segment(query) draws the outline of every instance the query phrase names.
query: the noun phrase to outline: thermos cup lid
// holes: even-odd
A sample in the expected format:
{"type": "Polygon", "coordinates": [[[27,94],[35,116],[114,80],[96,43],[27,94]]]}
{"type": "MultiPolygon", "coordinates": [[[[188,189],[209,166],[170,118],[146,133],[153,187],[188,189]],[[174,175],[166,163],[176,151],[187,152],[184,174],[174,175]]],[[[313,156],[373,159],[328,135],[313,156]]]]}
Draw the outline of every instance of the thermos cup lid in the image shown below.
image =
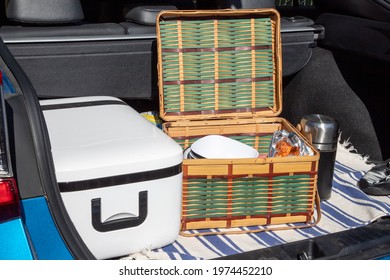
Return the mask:
{"type": "Polygon", "coordinates": [[[302,132],[307,138],[311,140],[314,146],[319,145],[330,148],[331,146],[333,150],[334,146],[337,146],[339,126],[336,120],[328,116],[323,115],[319,114],[312,114],[302,117],[300,124],[302,132]]]}

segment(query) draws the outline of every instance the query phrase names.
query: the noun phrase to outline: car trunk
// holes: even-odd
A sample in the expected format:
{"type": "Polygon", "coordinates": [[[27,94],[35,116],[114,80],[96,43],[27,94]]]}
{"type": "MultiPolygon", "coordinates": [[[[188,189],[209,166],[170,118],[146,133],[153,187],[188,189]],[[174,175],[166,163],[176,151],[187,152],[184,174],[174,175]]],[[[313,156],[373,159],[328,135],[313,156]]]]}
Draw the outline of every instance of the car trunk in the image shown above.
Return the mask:
{"type": "MultiPolygon", "coordinates": [[[[320,222],[316,227],[305,229],[291,229],[287,231],[273,231],[265,227],[240,228],[239,230],[259,230],[263,232],[242,234],[221,234],[219,229],[214,230],[215,235],[190,237],[179,236],[172,244],[157,249],[140,251],[134,254],[115,256],[114,259],[142,258],[159,259],[363,259],[379,258],[389,254],[389,221],[386,217],[390,215],[390,200],[388,196],[374,197],[365,195],[357,186],[357,182],[373,166],[366,160],[365,155],[371,155],[371,159],[381,160],[381,151],[369,111],[346,81],[332,52],[324,48],[311,48],[323,29],[305,28],[299,30],[291,28],[284,32],[285,47],[284,54],[291,63],[295,62],[301,66],[285,67],[288,71],[283,80],[283,116],[296,126],[302,116],[311,113],[319,113],[331,116],[339,121],[342,133],[339,145],[331,199],[321,202],[322,216],[320,222]],[[294,55],[298,51],[301,55],[299,61],[294,61],[294,55]]],[[[54,97],[80,97],[96,95],[109,95],[121,98],[140,113],[144,111],[158,110],[156,77],[155,35],[92,39],[61,41],[9,40],[7,44],[11,51],[1,42],[0,52],[4,62],[3,68],[15,86],[16,93],[7,97],[7,104],[13,124],[10,134],[14,168],[22,200],[39,197],[45,198],[59,235],[63,240],[65,250],[69,250],[71,257],[77,259],[96,259],[87,244],[88,236],[81,236],[71,219],[60,192],[56,176],[50,137],[39,99],[49,100],[54,97]]],[[[31,235],[33,244],[45,242],[45,236],[31,235]]]]}

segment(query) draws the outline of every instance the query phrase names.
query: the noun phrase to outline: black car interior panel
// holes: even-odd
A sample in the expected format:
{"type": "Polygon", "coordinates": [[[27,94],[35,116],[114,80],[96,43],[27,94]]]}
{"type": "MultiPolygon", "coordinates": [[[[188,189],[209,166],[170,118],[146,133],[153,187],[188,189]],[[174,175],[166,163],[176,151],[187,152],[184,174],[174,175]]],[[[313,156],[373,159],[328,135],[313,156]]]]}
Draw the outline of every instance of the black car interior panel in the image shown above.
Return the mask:
{"type": "Polygon", "coordinates": [[[157,93],[156,77],[152,75],[157,72],[153,67],[154,51],[154,39],[135,39],[131,40],[119,40],[83,41],[79,42],[75,41],[66,42],[12,43],[7,44],[11,51],[30,78],[40,98],[53,97],[66,97],[100,95],[107,95],[125,98],[138,99],[152,99],[152,93],[157,93]]]}
{"type": "MultiPolygon", "coordinates": [[[[30,127],[23,97],[20,91],[20,89],[14,81],[12,76],[8,75],[12,80],[12,84],[16,86],[15,92],[11,93],[5,95],[7,110],[8,132],[9,132],[11,156],[12,158],[17,159],[12,161],[13,164],[12,169],[20,187],[20,195],[22,199],[35,197],[44,194],[40,183],[38,167],[36,163],[36,154],[33,145],[33,136],[31,133],[30,127]]],[[[1,68],[4,71],[9,72],[7,66],[1,61],[1,68]]]]}

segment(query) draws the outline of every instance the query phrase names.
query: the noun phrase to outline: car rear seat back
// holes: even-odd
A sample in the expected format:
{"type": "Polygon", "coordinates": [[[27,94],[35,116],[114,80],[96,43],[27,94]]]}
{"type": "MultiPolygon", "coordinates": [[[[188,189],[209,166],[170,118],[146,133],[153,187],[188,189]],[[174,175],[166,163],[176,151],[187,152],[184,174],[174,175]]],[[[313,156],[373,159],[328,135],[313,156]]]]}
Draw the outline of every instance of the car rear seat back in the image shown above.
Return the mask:
{"type": "Polygon", "coordinates": [[[67,36],[88,36],[123,35],[127,33],[121,25],[114,23],[88,23],[84,22],[84,14],[79,0],[37,0],[33,1],[27,0],[11,0],[6,9],[6,15],[10,25],[0,27],[0,37],[5,38],[48,37],[67,36]]]}
{"type": "Polygon", "coordinates": [[[352,0],[314,0],[315,8],[321,13],[332,13],[364,18],[389,23],[390,21],[390,0],[358,0],[360,1],[352,0]]]}

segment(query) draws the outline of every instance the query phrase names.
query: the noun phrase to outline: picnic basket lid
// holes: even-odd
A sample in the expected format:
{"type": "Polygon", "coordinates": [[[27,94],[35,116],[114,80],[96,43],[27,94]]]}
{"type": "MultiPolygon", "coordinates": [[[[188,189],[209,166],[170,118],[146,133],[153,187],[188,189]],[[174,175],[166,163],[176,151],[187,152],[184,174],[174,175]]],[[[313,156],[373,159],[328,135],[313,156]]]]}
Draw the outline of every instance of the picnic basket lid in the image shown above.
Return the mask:
{"type": "Polygon", "coordinates": [[[222,10],[162,11],[157,17],[158,78],[160,105],[160,116],[166,121],[188,120],[223,119],[259,116],[278,116],[282,108],[282,84],[280,24],[280,14],[274,9],[246,9],[244,10],[222,10]]]}

